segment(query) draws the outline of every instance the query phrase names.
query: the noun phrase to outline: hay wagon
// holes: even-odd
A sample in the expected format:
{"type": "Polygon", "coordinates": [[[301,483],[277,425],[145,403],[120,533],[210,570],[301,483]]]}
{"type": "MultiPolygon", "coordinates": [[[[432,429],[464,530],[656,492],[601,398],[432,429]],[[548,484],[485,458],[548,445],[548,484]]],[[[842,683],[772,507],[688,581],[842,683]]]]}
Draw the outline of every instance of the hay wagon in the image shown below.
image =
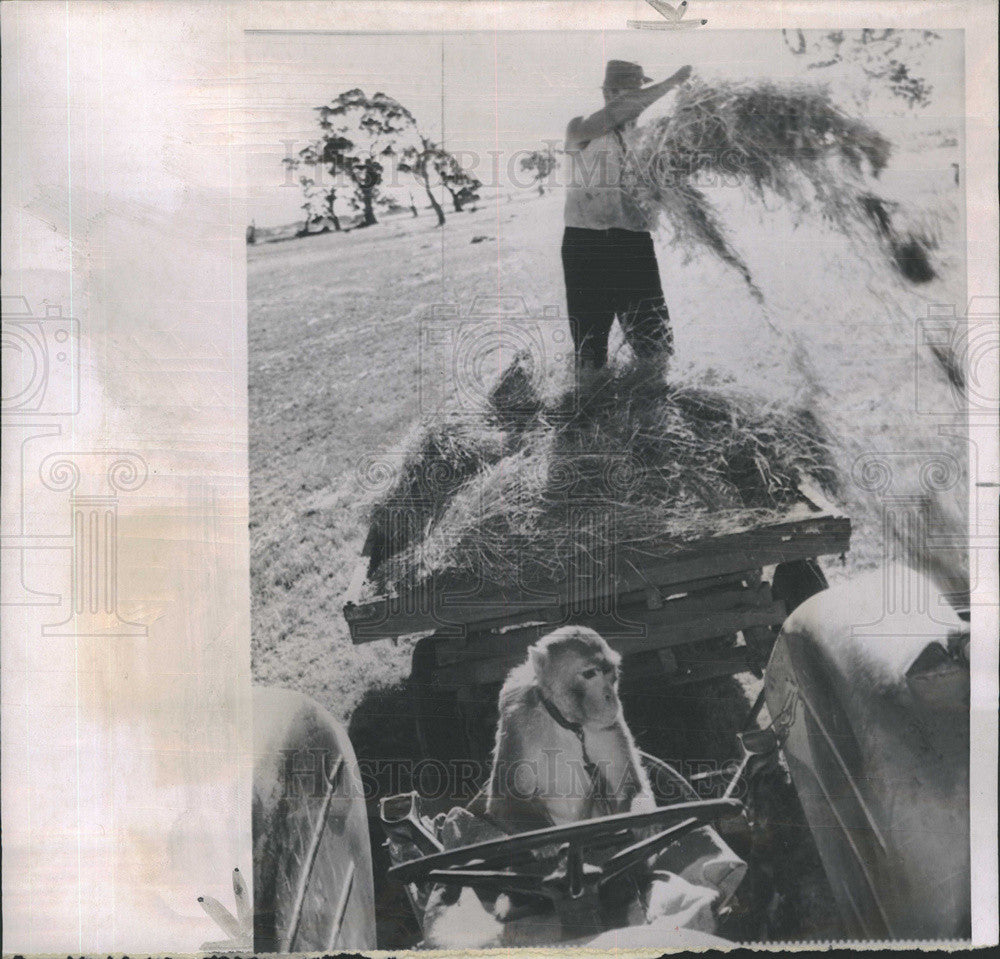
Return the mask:
{"type": "Polygon", "coordinates": [[[802,486],[799,498],[777,521],[670,546],[653,543],[620,544],[613,559],[586,580],[570,576],[559,582],[525,582],[505,589],[454,574],[436,576],[411,589],[367,599],[374,535],[370,533],[355,572],[344,612],[354,644],[415,637],[411,677],[419,741],[425,757],[449,758],[487,755],[492,744],[497,690],[511,667],[523,660],[528,646],[559,625],[571,622],[596,628],[624,657],[622,695],[629,695],[629,684],[689,684],[748,671],[760,677],[781,623],[798,604],[827,585],[816,558],[845,553],[850,541],[851,523],[810,487],[802,486]]]}

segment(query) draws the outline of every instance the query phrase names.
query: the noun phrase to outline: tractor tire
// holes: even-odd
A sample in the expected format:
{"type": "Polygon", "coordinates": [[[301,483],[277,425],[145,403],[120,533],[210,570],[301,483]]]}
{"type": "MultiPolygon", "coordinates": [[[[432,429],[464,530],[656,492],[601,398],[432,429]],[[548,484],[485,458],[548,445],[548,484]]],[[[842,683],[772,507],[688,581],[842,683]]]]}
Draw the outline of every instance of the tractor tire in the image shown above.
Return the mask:
{"type": "Polygon", "coordinates": [[[252,818],[254,878],[254,952],[327,952],[375,949],[374,891],[367,817],[359,768],[346,731],[330,714],[307,696],[287,690],[259,687],[254,690],[254,760],[252,818]]]}

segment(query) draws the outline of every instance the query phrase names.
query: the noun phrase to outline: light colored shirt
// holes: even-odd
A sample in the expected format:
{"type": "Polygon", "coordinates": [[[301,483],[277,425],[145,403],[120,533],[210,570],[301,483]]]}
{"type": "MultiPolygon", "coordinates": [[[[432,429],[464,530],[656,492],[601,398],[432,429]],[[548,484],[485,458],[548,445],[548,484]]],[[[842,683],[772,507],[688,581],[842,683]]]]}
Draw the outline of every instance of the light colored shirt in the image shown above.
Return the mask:
{"type": "Polygon", "coordinates": [[[628,129],[619,129],[597,137],[581,145],[567,138],[565,147],[570,163],[564,212],[565,226],[599,230],[614,228],[636,231],[649,231],[648,220],[623,188],[622,179],[626,149],[628,149],[628,129]]]}

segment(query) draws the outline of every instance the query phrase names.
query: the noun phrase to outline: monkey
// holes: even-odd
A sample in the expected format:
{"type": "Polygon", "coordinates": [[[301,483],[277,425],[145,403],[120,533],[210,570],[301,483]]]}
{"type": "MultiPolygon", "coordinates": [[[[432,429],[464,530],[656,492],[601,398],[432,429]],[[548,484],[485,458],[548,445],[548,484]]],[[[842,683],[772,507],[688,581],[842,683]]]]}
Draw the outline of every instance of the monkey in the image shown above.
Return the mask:
{"type": "MultiPolygon", "coordinates": [[[[500,693],[498,722],[490,776],[484,791],[486,820],[509,833],[550,825],[563,825],[613,813],[652,811],[657,805],[634,738],[626,725],[618,692],[621,658],[595,630],[580,626],[564,626],[546,635],[528,649],[526,660],[510,671],[500,693]]],[[[673,851],[682,863],[690,857],[689,867],[659,866],[658,854],[601,891],[601,914],[615,925],[635,924],[655,916],[690,913],[683,925],[714,926],[714,905],[721,900],[722,887],[703,874],[720,862],[727,866],[726,875],[733,875],[734,864],[740,867],[733,888],[747,868],[710,829],[704,828],[680,839],[673,851]]],[[[500,896],[492,908],[496,917],[505,921],[517,905],[500,896]]],[[[661,831],[656,826],[633,831],[637,839],[661,831]]]]}
{"type": "Polygon", "coordinates": [[[510,671],[499,696],[499,716],[490,777],[487,786],[486,814],[514,831],[544,825],[561,825],[604,814],[655,809],[652,788],[640,761],[638,749],[624,719],[617,689],[621,658],[595,630],[579,626],[564,626],[548,634],[528,649],[527,661],[510,671]]]}

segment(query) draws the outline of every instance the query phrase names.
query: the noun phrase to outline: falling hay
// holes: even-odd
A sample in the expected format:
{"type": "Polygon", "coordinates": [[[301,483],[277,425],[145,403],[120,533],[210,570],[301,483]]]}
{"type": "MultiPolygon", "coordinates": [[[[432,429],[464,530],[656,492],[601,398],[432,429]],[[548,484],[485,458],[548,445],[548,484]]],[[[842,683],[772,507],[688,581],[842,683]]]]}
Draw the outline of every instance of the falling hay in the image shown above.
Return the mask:
{"type": "Polygon", "coordinates": [[[872,194],[863,194],[858,198],[861,208],[871,221],[880,239],[887,248],[895,266],[902,275],[914,283],[925,283],[935,278],[936,272],[930,262],[928,251],[938,247],[938,237],[930,230],[917,226],[907,229],[897,226],[901,211],[901,205],[872,194]]]}
{"type": "MultiPolygon", "coordinates": [[[[821,427],[807,410],[783,408],[709,376],[667,384],[660,369],[644,364],[596,373],[585,394],[568,393],[549,403],[528,402],[521,418],[503,417],[509,426],[498,436],[496,401],[478,417],[431,426],[393,488],[374,508],[372,542],[378,542],[378,560],[370,566],[370,584],[377,590],[401,591],[445,571],[458,571],[494,584],[563,579],[583,564],[603,565],[620,544],[660,554],[696,538],[738,531],[754,524],[779,521],[798,498],[798,484],[807,475],[833,490],[836,478],[821,427]],[[384,520],[419,501],[412,523],[389,528],[384,520]],[[448,476],[449,482],[431,482],[427,476],[448,476]]],[[[526,400],[523,381],[515,392],[521,404],[526,400]]]]}
{"type": "Polygon", "coordinates": [[[839,111],[824,88],[800,85],[718,83],[712,86],[696,78],[680,89],[673,113],[638,130],[623,179],[625,193],[651,225],[661,221],[673,229],[677,243],[685,247],[705,246],[742,276],[756,299],[763,299],[745,262],[731,245],[718,214],[698,184],[707,180],[738,185],[760,201],[769,193],[781,198],[797,216],[815,215],[845,235],[878,240],[894,268],[912,282],[925,282],[935,275],[927,255],[934,241],[923,232],[899,230],[894,223],[900,207],[872,193],[869,182],[884,170],[892,150],[889,141],[870,126],[839,111]]]}

